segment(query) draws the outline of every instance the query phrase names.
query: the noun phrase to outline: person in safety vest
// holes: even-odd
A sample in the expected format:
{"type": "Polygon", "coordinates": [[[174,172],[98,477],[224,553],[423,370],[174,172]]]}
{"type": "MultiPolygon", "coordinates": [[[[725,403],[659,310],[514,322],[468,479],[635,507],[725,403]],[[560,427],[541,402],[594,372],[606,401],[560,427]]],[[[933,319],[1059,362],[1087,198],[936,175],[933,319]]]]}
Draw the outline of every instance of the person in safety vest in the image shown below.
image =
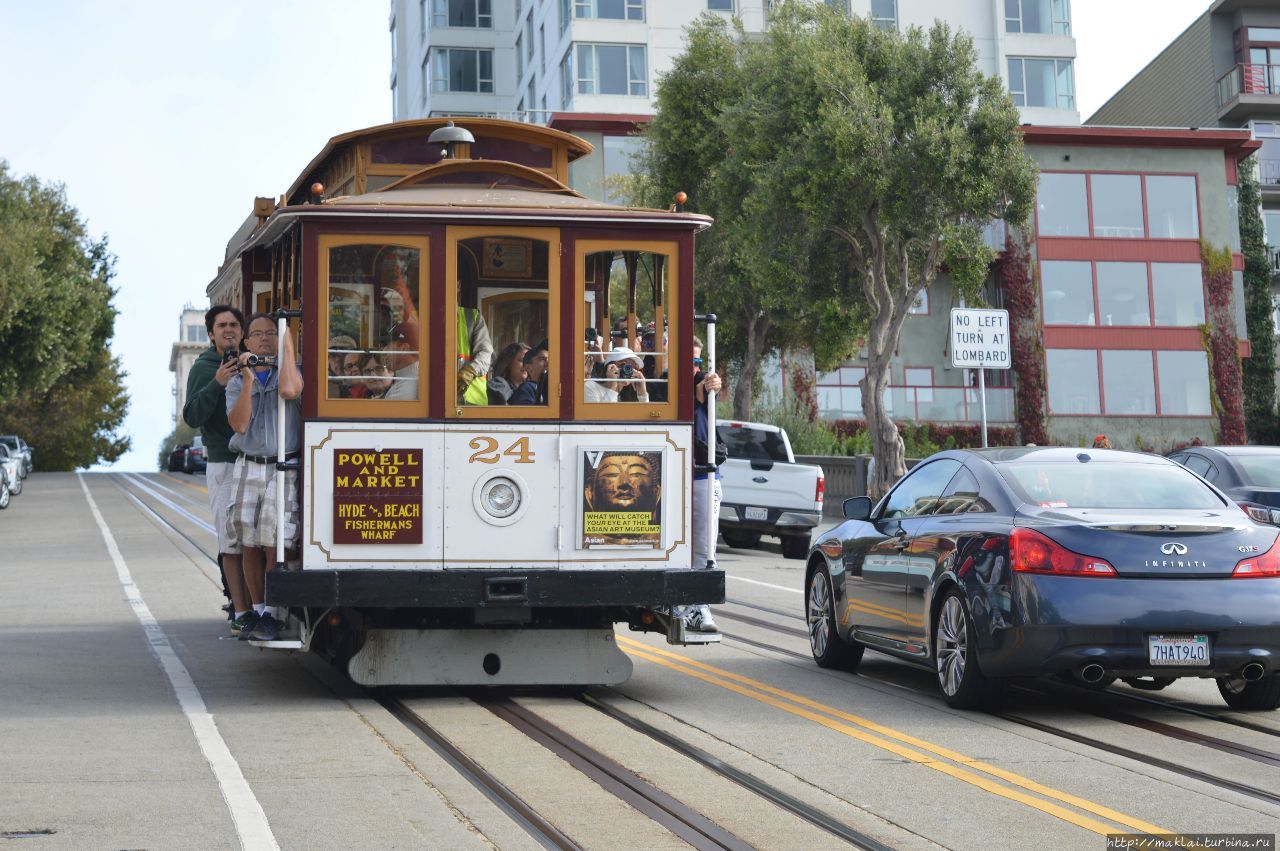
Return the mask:
{"type": "Polygon", "coordinates": [[[486,324],[477,309],[460,307],[457,312],[457,329],[456,336],[458,353],[457,394],[459,404],[488,405],[487,378],[494,355],[491,338],[486,324]]]}

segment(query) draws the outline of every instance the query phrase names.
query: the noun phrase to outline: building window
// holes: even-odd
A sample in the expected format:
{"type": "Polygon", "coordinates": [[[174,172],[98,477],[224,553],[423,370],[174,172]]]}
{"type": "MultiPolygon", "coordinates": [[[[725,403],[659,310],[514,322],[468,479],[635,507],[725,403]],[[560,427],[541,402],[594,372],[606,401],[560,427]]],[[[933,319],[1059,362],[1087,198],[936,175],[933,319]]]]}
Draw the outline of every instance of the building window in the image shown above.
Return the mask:
{"type": "Polygon", "coordinates": [[[1143,350],[1102,350],[1101,355],[1102,359],[1103,391],[1106,413],[1113,415],[1151,415],[1156,413],[1155,383],[1152,352],[1143,350]]]}
{"type": "Polygon", "coordinates": [[[711,11],[719,11],[734,12],[733,0],[708,0],[707,5],[707,9],[711,11]]]}
{"type": "Polygon", "coordinates": [[[934,401],[933,386],[933,369],[929,367],[904,367],[904,383],[907,388],[905,395],[908,401],[912,403],[923,403],[930,404],[934,401]]]}
{"type": "Polygon", "coordinates": [[[1173,326],[1186,327],[1202,325],[1205,321],[1204,298],[1202,271],[1200,264],[1175,263],[1152,263],[1152,287],[1155,305],[1155,325],[1160,326],[1173,326]]]}
{"type": "Polygon", "coordinates": [[[397,54],[396,21],[393,19],[390,24],[391,55],[392,67],[396,67],[397,54]]]}
{"type": "Polygon", "coordinates": [[[205,329],[202,325],[188,325],[186,342],[200,343],[208,341],[208,335],[205,329]]]}
{"type": "Polygon", "coordinates": [[[928,289],[923,289],[918,293],[916,298],[908,310],[908,315],[928,315],[930,311],[929,308],[929,293],[928,289]]]}
{"type": "Polygon", "coordinates": [[[491,0],[433,0],[433,25],[439,27],[492,28],[491,0]]]}
{"type": "Polygon", "coordinates": [[[640,21],[644,20],[644,0],[574,0],[574,12],[576,18],[590,18],[620,20],[633,20],[640,21]]]}
{"type": "Polygon", "coordinates": [[[423,101],[427,101],[427,94],[431,89],[430,60],[430,56],[424,58],[421,67],[421,73],[420,90],[422,91],[423,101]]]}
{"type": "Polygon", "coordinates": [[[1042,172],[1040,176],[1037,203],[1038,232],[1042,236],[1089,236],[1089,223],[1085,174],[1042,172]]]}
{"type": "Polygon", "coordinates": [[[871,20],[872,24],[882,30],[897,31],[897,0],[871,0],[871,20]]]}
{"type": "Polygon", "coordinates": [[[632,95],[647,96],[647,79],[645,47],[633,45],[577,44],[576,48],[577,56],[577,94],[632,95]]]}
{"type": "Polygon", "coordinates": [[[1161,263],[1090,261],[1046,261],[1041,264],[1042,296],[1045,325],[1096,325],[1106,327],[1197,327],[1205,322],[1204,295],[1200,264],[1190,263],[1161,263]]]}
{"type": "Polygon", "coordinates": [[[1070,10],[1069,0],[1005,0],[1006,33],[1032,33],[1066,35],[1071,35],[1070,10]]]}
{"type": "Polygon", "coordinates": [[[1094,325],[1095,319],[1091,265],[1086,261],[1043,261],[1041,275],[1045,325],[1094,325]]]}
{"type": "Polygon", "coordinates": [[[1039,236],[1150,239],[1197,239],[1199,235],[1197,186],[1195,176],[1188,175],[1096,174],[1041,172],[1037,199],[1037,220],[1039,236]]]}
{"type": "Polygon", "coordinates": [[[1018,107],[1039,107],[1075,110],[1074,81],[1072,59],[1045,59],[1010,57],[1009,61],[1009,89],[1018,107]]]}
{"type": "Polygon", "coordinates": [[[526,37],[525,41],[526,47],[526,58],[532,67],[534,56],[534,32],[533,13],[531,11],[526,21],[525,33],[526,37]]]}
{"type": "Polygon", "coordinates": [[[529,108],[532,109],[536,106],[535,90],[536,84],[536,74],[534,74],[529,81],[527,88],[527,103],[529,104],[529,108]]]}
{"type": "Polygon", "coordinates": [[[1097,354],[1096,350],[1048,349],[1046,353],[1047,377],[1050,413],[1061,415],[1076,414],[1100,414],[1097,354]]]}
{"type": "Polygon", "coordinates": [[[429,22],[427,10],[427,0],[418,0],[420,28],[420,40],[425,40],[427,32],[429,28],[429,22]]]}
{"type": "Polygon", "coordinates": [[[1207,357],[1205,351],[1156,351],[1159,374],[1161,413],[1168,415],[1210,416],[1210,390],[1207,357]]]}
{"type": "Polygon", "coordinates": [[[561,105],[561,109],[567,109],[572,99],[573,91],[574,74],[573,67],[573,50],[571,46],[566,52],[561,64],[561,94],[562,98],[561,105]]]}
{"type": "Polygon", "coordinates": [[[517,86],[523,77],[524,69],[523,35],[519,34],[516,38],[515,45],[515,53],[517,73],[517,86]]]}
{"type": "Polygon", "coordinates": [[[1198,239],[1200,234],[1198,226],[1196,179],[1190,176],[1146,176],[1147,204],[1151,238],[1171,238],[1198,239]]]}
{"type": "Polygon", "coordinates": [[[1141,180],[1140,176],[1135,174],[1098,174],[1091,176],[1091,195],[1094,235],[1098,237],[1143,238],[1145,232],[1141,180]]]}
{"type": "Polygon", "coordinates": [[[431,92],[462,92],[493,93],[492,50],[481,50],[450,48],[433,50],[431,92]]]}
{"type": "Polygon", "coordinates": [[[546,50],[545,25],[539,25],[539,63],[540,69],[545,76],[546,64],[546,50]]]}
{"type": "Polygon", "coordinates": [[[571,0],[560,0],[559,7],[559,32],[563,35],[568,26],[571,13],[571,0]]]}

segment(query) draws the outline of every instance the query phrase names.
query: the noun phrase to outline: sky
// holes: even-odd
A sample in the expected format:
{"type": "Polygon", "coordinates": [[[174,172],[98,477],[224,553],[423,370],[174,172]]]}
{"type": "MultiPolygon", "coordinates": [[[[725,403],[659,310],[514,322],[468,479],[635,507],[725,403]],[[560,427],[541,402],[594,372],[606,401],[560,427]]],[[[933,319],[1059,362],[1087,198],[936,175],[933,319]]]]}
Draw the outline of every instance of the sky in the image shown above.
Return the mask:
{"type": "MultiPolygon", "coordinates": [[[[389,7],[387,0],[223,0],[203,4],[132,0],[108,4],[96,0],[7,0],[0,5],[0,151],[15,176],[33,174],[46,183],[61,183],[95,239],[105,235],[118,259],[114,305],[118,309],[112,351],[123,359],[131,403],[123,431],[134,445],[111,469],[154,470],[160,444],[173,428],[173,375],[167,367],[184,305],[208,306],[205,290],[224,258],[226,241],[250,213],[254,196],[278,197],[332,135],[391,121],[389,7]]],[[[1077,41],[1076,83],[1081,117],[1086,118],[1205,10],[1211,0],[1072,0],[1073,26],[1077,41]]]]}

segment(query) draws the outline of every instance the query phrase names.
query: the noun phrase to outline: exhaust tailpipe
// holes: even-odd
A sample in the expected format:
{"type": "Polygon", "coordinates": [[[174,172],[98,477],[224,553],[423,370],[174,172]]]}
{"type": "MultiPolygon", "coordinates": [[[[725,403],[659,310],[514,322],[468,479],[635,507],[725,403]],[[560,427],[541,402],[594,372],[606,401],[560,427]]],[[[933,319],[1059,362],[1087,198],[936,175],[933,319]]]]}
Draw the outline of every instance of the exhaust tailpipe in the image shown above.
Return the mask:
{"type": "Polygon", "coordinates": [[[1083,666],[1077,670],[1076,675],[1081,682],[1092,685],[1102,681],[1106,675],[1106,670],[1099,664],[1095,663],[1091,663],[1083,666]]]}
{"type": "Polygon", "coordinates": [[[1260,662],[1253,662],[1248,664],[1242,669],[1241,674],[1242,678],[1248,682],[1254,682],[1259,680],[1265,675],[1265,668],[1260,662]]]}

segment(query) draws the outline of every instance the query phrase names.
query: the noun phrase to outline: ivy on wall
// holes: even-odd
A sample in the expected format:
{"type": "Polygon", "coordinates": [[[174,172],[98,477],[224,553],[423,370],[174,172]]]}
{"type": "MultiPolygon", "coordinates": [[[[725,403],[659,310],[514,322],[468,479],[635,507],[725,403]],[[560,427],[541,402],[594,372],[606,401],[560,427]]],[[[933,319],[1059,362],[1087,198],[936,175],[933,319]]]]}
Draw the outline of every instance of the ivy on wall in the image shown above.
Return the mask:
{"type": "Polygon", "coordinates": [[[1247,335],[1251,345],[1251,354],[1243,365],[1243,389],[1246,431],[1251,442],[1263,444],[1275,444],[1280,437],[1276,414],[1275,361],[1276,350],[1275,329],[1272,317],[1271,265],[1260,208],[1261,200],[1253,158],[1239,164],[1239,217],[1242,252],[1244,256],[1244,294],[1247,335]]]}
{"type": "Polygon", "coordinates": [[[1202,327],[1202,336],[1210,361],[1211,398],[1219,423],[1218,443],[1228,445],[1238,445],[1246,442],[1242,395],[1241,370],[1232,304],[1232,257],[1229,248],[1216,250],[1201,240],[1202,266],[1205,286],[1208,296],[1208,324],[1202,327]]]}
{"type": "Polygon", "coordinates": [[[1042,326],[1038,304],[1039,287],[1026,248],[1011,237],[1007,238],[1005,250],[997,264],[997,272],[1004,285],[1004,304],[1009,313],[1011,332],[1011,363],[1015,377],[1015,415],[1021,434],[1021,443],[1049,444],[1045,413],[1047,395],[1045,357],[1042,326]]]}

